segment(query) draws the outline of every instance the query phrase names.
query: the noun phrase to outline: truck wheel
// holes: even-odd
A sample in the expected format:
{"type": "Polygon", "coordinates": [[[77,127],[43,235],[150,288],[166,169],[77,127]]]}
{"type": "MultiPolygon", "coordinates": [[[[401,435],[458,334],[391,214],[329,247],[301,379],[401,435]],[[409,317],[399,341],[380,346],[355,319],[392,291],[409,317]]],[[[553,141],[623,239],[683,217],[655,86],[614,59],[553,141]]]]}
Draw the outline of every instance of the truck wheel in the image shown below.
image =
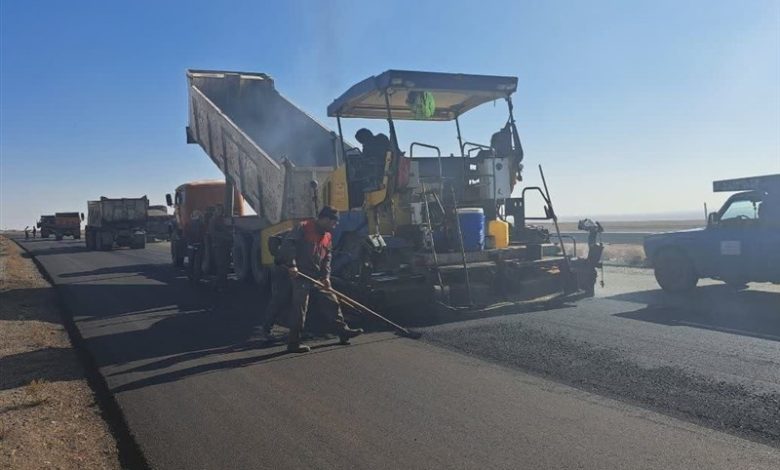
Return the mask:
{"type": "Polygon", "coordinates": [[[133,236],[133,237],[130,244],[130,248],[133,249],[145,249],[146,239],[145,235],[141,235],[143,236],[133,236]]]}
{"type": "Polygon", "coordinates": [[[73,235],[74,239],[79,240],[77,239],[81,239],[81,233],[79,232],[73,235]]]}
{"type": "Polygon", "coordinates": [[[201,250],[203,251],[203,255],[201,259],[200,269],[202,270],[204,274],[209,274],[213,275],[216,271],[216,267],[217,263],[214,262],[214,248],[212,245],[213,241],[211,237],[206,237],[206,238],[201,246],[201,250]]]}
{"type": "Polygon", "coordinates": [[[252,280],[252,269],[250,261],[251,247],[249,240],[241,234],[236,233],[233,238],[232,256],[233,262],[233,269],[238,279],[246,282],[252,280]]]}
{"type": "Polygon", "coordinates": [[[109,231],[104,233],[99,231],[95,233],[97,242],[97,250],[102,251],[110,251],[113,247],[113,237],[109,231]]]}
{"type": "Polygon", "coordinates": [[[676,249],[664,249],[656,256],[654,273],[657,281],[663,290],[676,293],[690,291],[696,286],[698,279],[693,263],[687,255],[681,251],[676,249]]]}
{"type": "Polygon", "coordinates": [[[269,269],[262,264],[261,236],[257,235],[252,237],[252,241],[250,259],[250,263],[252,274],[252,278],[257,286],[261,286],[261,290],[270,287],[270,282],[271,274],[269,269]]]}
{"type": "Polygon", "coordinates": [[[180,243],[178,239],[173,239],[170,243],[170,249],[171,253],[172,263],[175,267],[183,267],[184,263],[184,254],[181,248],[182,243],[180,243]]]}
{"type": "Polygon", "coordinates": [[[188,255],[187,272],[188,278],[191,282],[195,283],[199,282],[202,277],[202,270],[203,258],[204,252],[202,248],[195,250],[188,250],[188,255]]]}
{"type": "Polygon", "coordinates": [[[64,237],[60,234],[56,234],[55,236],[55,240],[57,241],[61,241],[63,238],[64,237]]]}

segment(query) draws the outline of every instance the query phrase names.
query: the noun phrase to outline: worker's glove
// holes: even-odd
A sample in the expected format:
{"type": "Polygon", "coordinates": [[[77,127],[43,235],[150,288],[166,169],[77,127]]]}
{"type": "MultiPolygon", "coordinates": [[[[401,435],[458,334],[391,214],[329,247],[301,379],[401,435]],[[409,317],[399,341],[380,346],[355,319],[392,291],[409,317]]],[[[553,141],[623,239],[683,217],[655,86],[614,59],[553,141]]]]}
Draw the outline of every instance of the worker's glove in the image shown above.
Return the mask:
{"type": "Polygon", "coordinates": [[[324,279],[321,282],[325,290],[330,290],[331,288],[332,287],[330,278],[329,277],[324,279]]]}
{"type": "Polygon", "coordinates": [[[290,278],[295,279],[297,276],[298,278],[298,271],[297,267],[288,267],[288,273],[290,277],[290,278]]]}

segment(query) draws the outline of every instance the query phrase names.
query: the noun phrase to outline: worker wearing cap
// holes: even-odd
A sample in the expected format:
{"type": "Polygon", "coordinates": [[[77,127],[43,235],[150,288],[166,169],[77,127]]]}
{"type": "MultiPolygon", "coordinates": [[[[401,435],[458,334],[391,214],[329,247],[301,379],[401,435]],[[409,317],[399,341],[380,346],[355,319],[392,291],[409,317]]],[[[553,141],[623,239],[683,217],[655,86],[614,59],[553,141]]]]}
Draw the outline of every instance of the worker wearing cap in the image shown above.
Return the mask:
{"type": "Polygon", "coordinates": [[[338,223],[338,213],[333,207],[325,206],[319,213],[317,218],[305,220],[286,236],[282,243],[279,254],[282,263],[286,265],[292,281],[292,304],[288,345],[287,349],[291,352],[308,352],[311,348],[300,343],[300,335],[305,323],[306,315],[310,299],[318,311],[324,316],[340,339],[341,344],[348,344],[349,339],[363,333],[363,329],[352,329],[345,322],[336,296],[329,290],[331,286],[332,231],[338,223]],[[320,281],[318,285],[302,277],[299,273],[320,281]]]}

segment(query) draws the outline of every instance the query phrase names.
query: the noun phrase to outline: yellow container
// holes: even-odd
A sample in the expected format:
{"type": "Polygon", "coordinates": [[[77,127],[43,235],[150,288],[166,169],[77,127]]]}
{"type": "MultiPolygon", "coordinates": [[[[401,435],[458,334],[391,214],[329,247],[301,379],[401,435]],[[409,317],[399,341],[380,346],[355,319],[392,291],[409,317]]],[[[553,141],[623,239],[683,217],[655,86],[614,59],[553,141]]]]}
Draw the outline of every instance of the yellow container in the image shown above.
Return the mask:
{"type": "Polygon", "coordinates": [[[499,249],[509,247],[509,223],[501,220],[491,220],[488,224],[488,234],[494,237],[495,241],[495,248],[499,249]]]}

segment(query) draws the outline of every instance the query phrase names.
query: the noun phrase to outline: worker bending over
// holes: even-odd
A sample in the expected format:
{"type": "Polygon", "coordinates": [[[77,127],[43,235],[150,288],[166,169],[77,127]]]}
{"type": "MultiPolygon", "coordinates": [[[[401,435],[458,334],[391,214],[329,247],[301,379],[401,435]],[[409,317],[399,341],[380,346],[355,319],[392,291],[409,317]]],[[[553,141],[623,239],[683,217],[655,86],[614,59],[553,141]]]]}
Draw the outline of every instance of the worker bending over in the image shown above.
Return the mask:
{"type": "Polygon", "coordinates": [[[279,254],[282,263],[287,266],[292,282],[292,306],[287,350],[291,352],[307,352],[311,349],[300,342],[300,337],[305,321],[310,299],[318,312],[322,314],[340,339],[340,344],[348,344],[349,339],[362,334],[363,329],[352,329],[346,324],[336,297],[330,290],[331,285],[332,231],[338,223],[338,212],[331,207],[326,206],[319,213],[317,219],[309,219],[302,222],[284,238],[279,254]],[[321,287],[299,276],[299,272],[320,281],[321,287]]]}

